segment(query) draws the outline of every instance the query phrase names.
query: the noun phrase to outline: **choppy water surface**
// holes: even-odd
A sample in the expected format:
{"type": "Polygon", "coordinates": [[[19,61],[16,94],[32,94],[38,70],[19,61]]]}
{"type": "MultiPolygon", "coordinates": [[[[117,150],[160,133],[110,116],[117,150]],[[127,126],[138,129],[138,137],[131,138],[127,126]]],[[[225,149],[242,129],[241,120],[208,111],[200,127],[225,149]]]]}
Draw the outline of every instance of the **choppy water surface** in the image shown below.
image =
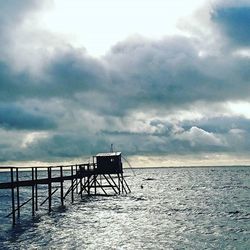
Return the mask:
{"type": "MultiPolygon", "coordinates": [[[[136,176],[130,171],[126,170],[127,180],[133,192],[126,196],[100,197],[85,198],[82,202],[79,198],[72,206],[69,199],[65,210],[58,211],[55,204],[55,211],[48,215],[45,210],[40,210],[39,214],[32,221],[30,215],[30,205],[23,209],[21,219],[18,226],[13,230],[10,225],[10,220],[2,218],[11,210],[7,203],[9,193],[5,191],[0,191],[0,230],[0,249],[250,249],[250,167],[222,167],[218,168],[171,168],[135,170],[136,176]]],[[[29,190],[22,196],[28,196],[29,190]]],[[[4,174],[0,173],[1,178],[4,179],[4,174]]]]}

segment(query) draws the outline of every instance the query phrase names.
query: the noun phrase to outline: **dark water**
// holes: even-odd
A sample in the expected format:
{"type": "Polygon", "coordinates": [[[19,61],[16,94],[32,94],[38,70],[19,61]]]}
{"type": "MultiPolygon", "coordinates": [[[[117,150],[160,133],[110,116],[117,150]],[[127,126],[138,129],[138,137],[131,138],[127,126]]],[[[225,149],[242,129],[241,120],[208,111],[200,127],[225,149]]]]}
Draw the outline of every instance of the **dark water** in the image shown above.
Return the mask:
{"type": "MultiPolygon", "coordinates": [[[[132,193],[126,196],[102,197],[95,197],[85,198],[82,202],[79,198],[72,206],[68,200],[65,211],[57,208],[57,199],[54,204],[55,211],[48,215],[45,209],[41,209],[36,217],[31,221],[30,206],[23,208],[20,223],[13,229],[10,225],[12,221],[3,217],[10,211],[9,192],[0,191],[0,249],[250,249],[250,167],[221,167],[219,168],[175,168],[135,170],[136,176],[130,171],[126,170],[127,180],[131,187],[132,193]]],[[[30,195],[30,189],[25,190],[22,197],[23,201],[30,195]]],[[[1,182],[6,178],[6,173],[0,173],[1,182]]]]}

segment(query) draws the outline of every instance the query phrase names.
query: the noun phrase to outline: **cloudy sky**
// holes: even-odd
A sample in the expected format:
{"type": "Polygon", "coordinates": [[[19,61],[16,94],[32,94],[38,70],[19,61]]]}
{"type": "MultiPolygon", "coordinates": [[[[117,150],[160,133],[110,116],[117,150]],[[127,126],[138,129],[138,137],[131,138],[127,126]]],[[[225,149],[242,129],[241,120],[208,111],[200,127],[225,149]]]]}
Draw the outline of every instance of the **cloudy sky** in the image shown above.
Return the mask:
{"type": "Polygon", "coordinates": [[[0,2],[0,161],[2,164],[32,161],[51,162],[79,161],[95,153],[109,150],[112,142],[116,150],[124,152],[134,166],[208,165],[239,164],[250,164],[250,0],[230,0],[224,1],[210,0],[65,0],[9,0],[0,2]]]}

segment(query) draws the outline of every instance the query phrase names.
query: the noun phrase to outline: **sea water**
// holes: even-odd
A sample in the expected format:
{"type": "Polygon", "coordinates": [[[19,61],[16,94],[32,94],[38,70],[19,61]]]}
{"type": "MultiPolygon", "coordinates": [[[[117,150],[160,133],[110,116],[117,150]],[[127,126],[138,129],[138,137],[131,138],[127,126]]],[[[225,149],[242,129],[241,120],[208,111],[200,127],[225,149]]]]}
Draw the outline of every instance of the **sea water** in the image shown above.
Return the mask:
{"type": "MultiPolygon", "coordinates": [[[[15,227],[11,227],[11,218],[5,217],[11,210],[10,190],[0,190],[0,249],[250,249],[250,167],[215,167],[213,168],[172,168],[134,169],[135,177],[132,171],[126,169],[124,175],[133,192],[127,195],[103,197],[104,196],[77,198],[72,205],[69,197],[66,201],[66,209],[60,209],[59,192],[53,199],[53,213],[48,214],[46,204],[39,208],[37,215],[32,219],[31,212],[31,204],[28,204],[21,209],[21,218],[15,227]]],[[[21,188],[21,200],[24,201],[30,198],[30,188],[21,188]]],[[[46,197],[46,186],[39,190],[39,203],[46,197]]],[[[9,174],[0,172],[0,182],[7,181],[9,174]]],[[[24,172],[20,174],[29,178],[29,173],[24,172]]]]}

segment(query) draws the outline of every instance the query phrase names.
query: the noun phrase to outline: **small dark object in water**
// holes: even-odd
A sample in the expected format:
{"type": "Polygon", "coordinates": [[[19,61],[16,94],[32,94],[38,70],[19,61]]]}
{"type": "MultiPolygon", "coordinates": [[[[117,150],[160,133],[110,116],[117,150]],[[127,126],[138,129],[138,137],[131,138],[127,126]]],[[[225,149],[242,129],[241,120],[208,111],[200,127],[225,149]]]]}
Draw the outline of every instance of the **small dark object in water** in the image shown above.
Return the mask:
{"type": "Polygon", "coordinates": [[[231,211],[227,213],[231,214],[236,214],[240,213],[237,209],[236,211],[231,211]]]}
{"type": "Polygon", "coordinates": [[[143,185],[141,185],[141,189],[145,188],[143,186],[143,185]]]}
{"type": "Polygon", "coordinates": [[[153,178],[147,178],[143,180],[149,181],[156,180],[153,178]]]}

